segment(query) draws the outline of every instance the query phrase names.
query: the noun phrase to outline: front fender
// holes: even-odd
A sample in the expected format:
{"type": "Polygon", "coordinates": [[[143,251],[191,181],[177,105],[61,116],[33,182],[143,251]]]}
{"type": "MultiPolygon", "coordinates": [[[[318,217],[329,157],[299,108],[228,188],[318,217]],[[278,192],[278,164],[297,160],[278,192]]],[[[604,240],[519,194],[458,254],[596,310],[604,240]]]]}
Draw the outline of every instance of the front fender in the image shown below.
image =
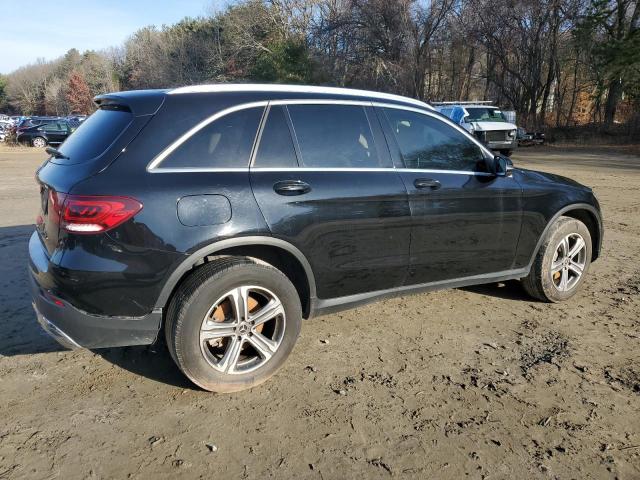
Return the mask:
{"type": "MultiPolygon", "coordinates": [[[[517,254],[519,260],[523,262],[521,265],[526,267],[529,271],[550,229],[559,217],[566,216],[577,218],[586,223],[592,235],[593,249],[592,256],[592,260],[599,258],[604,232],[602,218],[600,210],[593,205],[588,203],[573,203],[560,208],[554,215],[550,217],[538,235],[535,244],[529,238],[524,242],[520,241],[517,254]],[[589,214],[594,226],[589,225],[589,221],[584,216],[585,213],[589,214]],[[527,249],[527,245],[534,245],[532,248],[527,249]]],[[[527,235],[532,235],[532,232],[528,232],[527,235]]]]}

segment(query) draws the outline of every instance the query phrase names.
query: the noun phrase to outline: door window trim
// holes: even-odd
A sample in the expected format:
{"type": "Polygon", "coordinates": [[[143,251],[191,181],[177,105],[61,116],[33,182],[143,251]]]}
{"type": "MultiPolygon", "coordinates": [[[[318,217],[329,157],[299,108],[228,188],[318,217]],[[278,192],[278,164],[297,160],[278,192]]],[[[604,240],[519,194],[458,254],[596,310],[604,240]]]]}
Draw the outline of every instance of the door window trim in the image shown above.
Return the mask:
{"type": "MultiPolygon", "coordinates": [[[[263,114],[259,127],[250,158],[249,165],[249,170],[256,170],[260,167],[254,167],[259,148],[262,141],[263,133],[269,118],[272,107],[277,106],[273,102],[269,102],[263,114]]],[[[290,116],[286,105],[281,105],[294,150],[294,154],[296,158],[296,163],[298,167],[300,164],[300,155],[299,147],[290,116]]],[[[276,167],[265,167],[268,168],[273,168],[276,170],[281,170],[276,167]]]]}
{"type": "Polygon", "coordinates": [[[249,167],[227,168],[192,168],[188,167],[166,168],[161,168],[160,165],[169,155],[198,132],[210,124],[219,119],[232,113],[246,109],[264,107],[268,106],[269,101],[260,101],[236,105],[220,111],[203,120],[190,129],[173,142],[161,152],[147,165],[146,170],[151,173],[155,173],[159,172],[163,173],[192,172],[225,171],[246,171],[249,167]]]}
{"type": "MultiPolygon", "coordinates": [[[[428,169],[421,169],[399,168],[393,165],[388,167],[342,168],[338,167],[300,167],[288,168],[252,167],[264,124],[268,107],[272,106],[301,105],[348,105],[381,108],[391,108],[409,111],[428,116],[458,130],[481,149],[483,153],[493,156],[489,150],[463,128],[447,119],[428,111],[404,105],[372,101],[325,99],[287,99],[283,100],[268,100],[245,103],[224,109],[204,119],[179,137],[152,159],[146,167],[148,173],[195,173],[267,171],[275,172],[279,171],[286,172],[296,171],[309,172],[353,172],[414,172],[443,173],[476,176],[493,176],[493,174],[486,172],[428,169]],[[186,167],[164,168],[160,164],[174,151],[199,131],[218,119],[235,112],[258,107],[264,107],[263,116],[256,134],[250,160],[246,167],[186,167]]],[[[292,136],[298,157],[296,138],[292,136]]],[[[289,112],[285,109],[287,117],[289,112]]]]}

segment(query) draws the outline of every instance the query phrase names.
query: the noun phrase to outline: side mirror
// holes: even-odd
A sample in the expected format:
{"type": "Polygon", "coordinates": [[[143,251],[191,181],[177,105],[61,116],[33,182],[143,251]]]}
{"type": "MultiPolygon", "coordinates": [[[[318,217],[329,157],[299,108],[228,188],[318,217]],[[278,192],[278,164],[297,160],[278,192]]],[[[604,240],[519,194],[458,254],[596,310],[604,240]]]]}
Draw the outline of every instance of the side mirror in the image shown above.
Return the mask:
{"type": "Polygon", "coordinates": [[[494,158],[494,167],[496,176],[511,177],[513,174],[514,167],[512,161],[508,157],[501,155],[496,155],[494,158]]]}

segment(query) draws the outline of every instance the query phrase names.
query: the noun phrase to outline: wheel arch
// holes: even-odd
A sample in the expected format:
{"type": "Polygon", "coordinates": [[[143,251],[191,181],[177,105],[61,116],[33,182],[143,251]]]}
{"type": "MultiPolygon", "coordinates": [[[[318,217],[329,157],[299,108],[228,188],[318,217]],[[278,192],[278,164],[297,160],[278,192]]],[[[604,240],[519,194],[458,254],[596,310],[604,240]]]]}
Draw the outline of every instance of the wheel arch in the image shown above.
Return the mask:
{"type": "Polygon", "coordinates": [[[304,317],[308,318],[311,314],[313,303],[316,297],[316,286],[314,274],[308,261],[302,252],[298,248],[286,241],[272,237],[260,236],[247,236],[219,241],[202,248],[191,254],[174,270],[165,284],[156,302],[156,308],[165,309],[178,286],[198,267],[218,257],[230,255],[250,257],[257,261],[269,264],[280,270],[291,280],[299,294],[304,317]]]}
{"type": "Polygon", "coordinates": [[[601,214],[594,206],[586,203],[578,203],[568,205],[559,210],[555,214],[549,221],[542,232],[538,240],[528,265],[530,269],[535,259],[541,246],[551,227],[559,217],[565,216],[577,219],[584,223],[589,231],[592,238],[592,261],[594,261],[599,257],[603,238],[603,230],[601,214]]]}

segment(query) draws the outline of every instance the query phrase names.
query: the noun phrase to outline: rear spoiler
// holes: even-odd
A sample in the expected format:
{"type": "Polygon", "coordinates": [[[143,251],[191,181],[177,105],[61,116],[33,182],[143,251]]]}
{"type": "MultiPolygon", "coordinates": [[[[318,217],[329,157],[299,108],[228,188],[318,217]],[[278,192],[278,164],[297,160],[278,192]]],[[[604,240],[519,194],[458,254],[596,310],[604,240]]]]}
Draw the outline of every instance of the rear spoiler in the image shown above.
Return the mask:
{"type": "Polygon", "coordinates": [[[167,90],[135,90],[133,91],[128,91],[104,94],[96,96],[93,100],[97,104],[99,108],[129,111],[136,116],[154,115],[162,105],[165,99],[167,90]]]}

